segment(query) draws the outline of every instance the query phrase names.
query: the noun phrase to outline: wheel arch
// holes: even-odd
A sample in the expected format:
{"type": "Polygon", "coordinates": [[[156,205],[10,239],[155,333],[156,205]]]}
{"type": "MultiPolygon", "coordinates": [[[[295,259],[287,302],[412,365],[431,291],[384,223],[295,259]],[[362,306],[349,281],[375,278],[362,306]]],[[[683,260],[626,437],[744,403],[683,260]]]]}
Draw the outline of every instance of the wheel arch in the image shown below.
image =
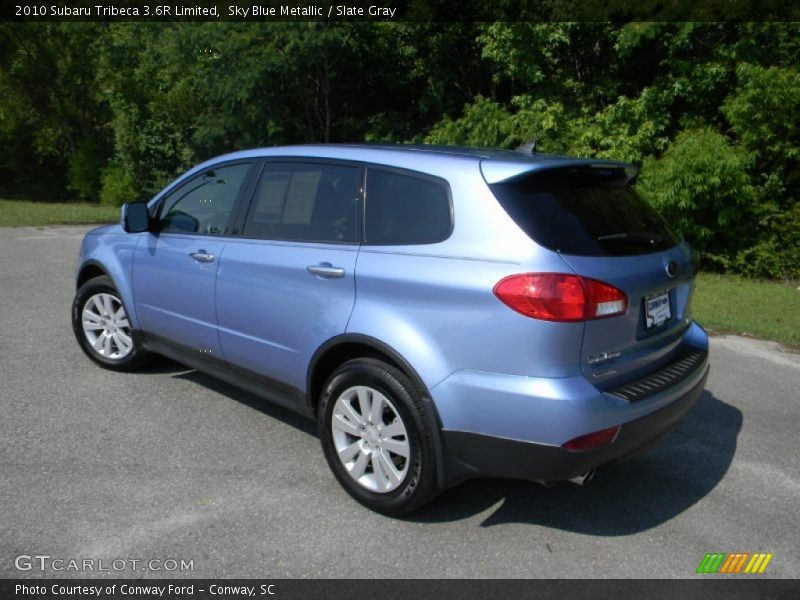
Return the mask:
{"type": "Polygon", "coordinates": [[[306,382],[306,396],[310,414],[316,415],[319,397],[325,382],[336,368],[348,360],[366,357],[382,360],[398,369],[411,379],[421,392],[427,418],[433,435],[437,469],[437,478],[440,485],[446,480],[444,471],[445,465],[441,435],[441,424],[438,413],[427,387],[413,366],[398,352],[380,340],[361,334],[343,334],[330,339],[318,348],[310,360],[306,382]]]}
{"type": "Polygon", "coordinates": [[[108,277],[122,299],[131,322],[137,330],[139,323],[134,304],[132,290],[130,282],[125,275],[126,270],[124,265],[105,264],[93,258],[91,258],[82,263],[77,271],[76,282],[76,291],[88,281],[96,277],[103,276],[108,277]]]}
{"type": "Polygon", "coordinates": [[[113,278],[103,266],[98,262],[93,260],[89,260],[81,266],[81,267],[76,278],[76,290],[78,289],[91,279],[101,276],[106,276],[112,279],[113,283],[113,278]]]}

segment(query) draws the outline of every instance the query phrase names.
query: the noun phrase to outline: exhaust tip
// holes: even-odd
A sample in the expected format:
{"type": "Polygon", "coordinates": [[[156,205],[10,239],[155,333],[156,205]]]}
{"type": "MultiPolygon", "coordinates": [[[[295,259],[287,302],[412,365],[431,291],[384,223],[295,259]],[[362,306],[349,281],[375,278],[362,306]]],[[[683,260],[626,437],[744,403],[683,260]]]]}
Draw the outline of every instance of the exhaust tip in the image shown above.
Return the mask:
{"type": "Polygon", "coordinates": [[[578,485],[583,486],[589,483],[593,478],[596,470],[590,470],[585,473],[569,479],[567,480],[578,485]]]}

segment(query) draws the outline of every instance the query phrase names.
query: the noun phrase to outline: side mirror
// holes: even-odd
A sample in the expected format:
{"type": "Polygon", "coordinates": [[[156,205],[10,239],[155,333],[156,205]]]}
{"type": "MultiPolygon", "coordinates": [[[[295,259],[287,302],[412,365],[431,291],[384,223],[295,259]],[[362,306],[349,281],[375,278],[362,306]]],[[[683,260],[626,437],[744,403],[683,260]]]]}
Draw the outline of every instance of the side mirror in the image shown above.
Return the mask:
{"type": "Polygon", "coordinates": [[[151,225],[151,220],[147,205],[145,202],[124,203],[121,210],[121,218],[123,229],[128,233],[138,233],[148,231],[151,225]]]}

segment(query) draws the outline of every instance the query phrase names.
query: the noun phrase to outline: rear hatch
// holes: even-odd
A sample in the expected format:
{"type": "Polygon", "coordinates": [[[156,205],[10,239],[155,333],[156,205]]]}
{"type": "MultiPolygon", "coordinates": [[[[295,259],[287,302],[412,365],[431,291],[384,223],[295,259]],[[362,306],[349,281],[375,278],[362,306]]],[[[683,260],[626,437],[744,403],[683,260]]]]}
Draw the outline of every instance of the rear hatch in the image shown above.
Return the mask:
{"type": "Polygon", "coordinates": [[[630,184],[630,172],[621,164],[592,164],[588,162],[525,172],[489,185],[503,207],[528,236],[542,246],[559,253],[567,267],[579,275],[612,285],[627,294],[628,308],[624,314],[585,322],[581,357],[583,373],[600,389],[609,389],[639,378],[665,365],[676,357],[682,335],[690,325],[689,310],[694,269],[691,250],[637,194],[630,184]]]}

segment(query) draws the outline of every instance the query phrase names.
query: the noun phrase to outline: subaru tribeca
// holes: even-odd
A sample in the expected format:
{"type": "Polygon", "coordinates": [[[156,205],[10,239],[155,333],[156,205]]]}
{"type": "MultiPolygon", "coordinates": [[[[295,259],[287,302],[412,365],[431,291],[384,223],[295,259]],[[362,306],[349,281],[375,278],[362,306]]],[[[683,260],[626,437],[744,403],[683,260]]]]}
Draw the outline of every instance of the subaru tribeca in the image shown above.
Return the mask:
{"type": "Polygon", "coordinates": [[[420,507],[442,489],[472,477],[499,476],[549,483],[564,480],[585,481],[595,468],[626,458],[664,437],[699,397],[708,374],[708,339],[689,313],[695,265],[691,251],[631,188],[634,168],[617,162],[478,149],[413,146],[323,145],[250,150],[218,157],[191,169],[146,203],[124,205],[121,223],[89,231],[80,250],[72,323],[80,346],[96,364],[119,371],[134,370],[158,353],[208,373],[317,421],[324,455],[336,479],[359,503],[388,514],[403,514],[420,507]]]}

